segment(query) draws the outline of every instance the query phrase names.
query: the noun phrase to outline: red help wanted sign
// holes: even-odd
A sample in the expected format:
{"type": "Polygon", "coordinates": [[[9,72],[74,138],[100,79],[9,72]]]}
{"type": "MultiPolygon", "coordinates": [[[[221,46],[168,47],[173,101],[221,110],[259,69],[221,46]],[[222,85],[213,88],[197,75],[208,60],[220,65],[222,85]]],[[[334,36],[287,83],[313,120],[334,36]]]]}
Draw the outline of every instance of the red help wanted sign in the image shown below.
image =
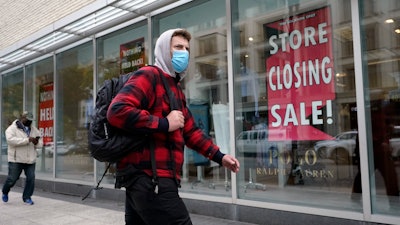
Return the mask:
{"type": "Polygon", "coordinates": [[[54,92],[53,91],[54,87],[53,83],[48,83],[40,86],[39,101],[39,116],[38,125],[39,131],[40,131],[43,138],[43,141],[44,145],[47,145],[53,142],[53,121],[54,120],[53,116],[54,104],[53,100],[54,96],[54,92]]]}
{"type": "Polygon", "coordinates": [[[265,28],[268,45],[266,64],[266,79],[268,94],[268,116],[269,140],[275,141],[286,140],[318,140],[331,139],[332,137],[318,128],[333,124],[332,103],[335,98],[334,69],[332,47],[332,38],[330,8],[328,7],[301,14],[271,23],[265,24],[265,28]]]}

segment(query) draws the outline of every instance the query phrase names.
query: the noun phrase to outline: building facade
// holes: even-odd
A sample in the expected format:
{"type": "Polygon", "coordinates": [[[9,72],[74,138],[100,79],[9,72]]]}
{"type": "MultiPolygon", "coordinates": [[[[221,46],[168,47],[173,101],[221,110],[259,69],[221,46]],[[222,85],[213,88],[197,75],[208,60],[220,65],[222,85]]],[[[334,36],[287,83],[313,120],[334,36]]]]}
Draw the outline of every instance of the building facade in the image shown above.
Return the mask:
{"type": "Polygon", "coordinates": [[[182,83],[189,107],[199,126],[220,146],[222,152],[234,155],[240,160],[242,170],[237,174],[232,174],[190,149],[186,149],[181,192],[191,212],[260,224],[400,224],[400,29],[400,0],[242,0],[123,1],[98,1],[83,1],[84,5],[72,9],[69,15],[43,25],[38,32],[28,35],[15,43],[8,41],[0,52],[1,96],[1,131],[0,180],[4,180],[7,173],[7,145],[3,132],[22,110],[31,110],[36,116],[35,125],[40,128],[45,144],[39,151],[36,167],[37,187],[56,192],[84,195],[102,179],[104,189],[91,192],[91,198],[124,198],[123,191],[113,189],[115,171],[113,167],[102,177],[106,165],[91,158],[87,144],[87,129],[93,110],[97,90],[105,80],[153,63],[153,49],[158,36],[165,30],[178,27],[185,28],[192,34],[189,69],[182,83]]]}

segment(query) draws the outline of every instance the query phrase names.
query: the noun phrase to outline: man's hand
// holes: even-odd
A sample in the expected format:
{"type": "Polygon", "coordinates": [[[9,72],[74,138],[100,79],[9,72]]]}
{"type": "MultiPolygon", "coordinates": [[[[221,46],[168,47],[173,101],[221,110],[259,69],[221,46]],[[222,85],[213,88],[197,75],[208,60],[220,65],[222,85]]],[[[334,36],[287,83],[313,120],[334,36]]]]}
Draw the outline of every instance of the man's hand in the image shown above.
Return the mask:
{"type": "Polygon", "coordinates": [[[184,126],[185,119],[182,112],[177,110],[174,110],[170,112],[167,117],[166,117],[169,123],[169,127],[168,131],[171,132],[172,132],[180,128],[183,128],[184,126]]]}
{"type": "Polygon", "coordinates": [[[240,165],[238,160],[230,155],[224,155],[224,157],[222,159],[222,165],[228,169],[235,173],[239,172],[240,165]]]}
{"type": "Polygon", "coordinates": [[[29,142],[31,142],[35,145],[38,144],[38,139],[34,137],[29,137],[29,142]]]}

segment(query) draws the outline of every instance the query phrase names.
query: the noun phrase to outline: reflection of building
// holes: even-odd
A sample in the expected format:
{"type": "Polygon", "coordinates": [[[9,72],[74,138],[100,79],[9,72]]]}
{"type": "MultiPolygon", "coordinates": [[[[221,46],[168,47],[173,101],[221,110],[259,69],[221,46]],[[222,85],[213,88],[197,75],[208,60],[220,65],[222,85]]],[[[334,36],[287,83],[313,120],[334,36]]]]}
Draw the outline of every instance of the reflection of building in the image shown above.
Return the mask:
{"type": "Polygon", "coordinates": [[[82,128],[87,128],[89,123],[90,123],[90,118],[93,114],[93,100],[91,99],[87,100],[84,100],[80,101],[79,105],[80,105],[78,114],[79,116],[79,127],[82,128]]]}
{"type": "MultiPolygon", "coordinates": [[[[161,0],[145,5],[151,1],[99,1],[80,1],[76,8],[62,7],[63,2],[58,1],[54,9],[52,0],[41,6],[49,17],[38,14],[36,18],[28,19],[30,14],[12,11],[20,8],[5,4],[2,8],[2,34],[0,38],[1,110],[3,132],[14,111],[20,111],[20,107],[37,111],[38,85],[54,81],[54,130],[59,153],[66,149],[65,154],[45,157],[46,165],[39,158],[38,168],[45,167],[37,176],[38,182],[56,192],[68,190],[72,194],[83,185],[91,184],[101,176],[103,164],[93,161],[87,152],[86,127],[93,108],[93,94],[107,78],[118,76],[121,63],[120,46],[143,37],[144,63],[153,63],[151,51],[158,34],[174,26],[182,26],[192,33],[190,66],[182,87],[188,95],[188,104],[207,105],[207,118],[202,121],[207,134],[212,136],[224,152],[234,153],[242,162],[248,159],[253,165],[257,181],[266,187],[266,191],[243,187],[249,182],[247,169],[236,175],[228,174],[229,181],[233,182],[229,189],[204,187],[190,188],[190,182],[196,179],[196,174],[188,174],[188,179],[182,182],[181,195],[190,203],[190,210],[218,216],[221,209],[228,213],[227,217],[259,224],[272,223],[291,224],[295,221],[325,221],[342,224],[350,222],[395,224],[399,222],[398,204],[388,205],[396,200],[396,194],[386,194],[384,180],[374,168],[373,144],[369,142],[377,131],[371,128],[371,100],[375,100],[375,92],[383,94],[383,102],[394,106],[389,117],[383,121],[399,127],[399,36],[396,32],[399,26],[400,1],[394,0],[377,1],[369,0],[350,1],[346,0],[330,1],[304,0],[272,1],[268,0],[224,1],[179,1],[161,0]],[[330,52],[325,49],[307,51],[321,39],[329,38],[333,62],[332,87],[326,95],[334,95],[331,108],[315,106],[314,114],[301,115],[299,107],[289,105],[304,96],[320,97],[321,93],[296,91],[279,95],[288,123],[311,121],[319,122],[313,128],[330,135],[331,139],[318,144],[316,140],[293,140],[299,131],[291,128],[276,130],[285,141],[274,141],[264,135],[270,123],[271,104],[266,69],[269,65],[266,59],[272,46],[266,33],[266,24],[273,26],[278,21],[291,25],[280,29],[272,29],[275,35],[288,38],[273,42],[281,49],[287,47],[279,56],[284,61],[280,66],[289,65],[294,68],[295,59],[301,59],[299,63],[311,61],[315,70],[296,71],[309,76],[322,77],[308,71],[320,71],[315,52],[330,52]],[[358,165],[354,162],[361,162],[363,192],[362,201],[350,198],[352,183],[358,172],[358,165]],[[357,142],[350,138],[334,140],[335,135],[348,131],[353,133],[357,130],[360,142],[360,157],[352,161],[344,149],[354,155],[357,142]],[[31,24],[6,28],[21,15],[25,16],[18,25],[34,20],[36,26],[51,24],[35,33],[31,24]],[[64,14],[56,21],[51,21],[50,15],[60,9],[64,14]],[[249,158],[241,156],[245,150],[256,153],[249,158]],[[313,15],[321,11],[330,12],[330,16],[313,15]],[[321,19],[315,23],[308,23],[307,17],[321,19]],[[302,182],[288,182],[295,178],[302,177],[302,182]],[[332,25],[327,29],[319,30],[318,26],[325,28],[325,23],[332,25]],[[243,134],[250,134],[247,139],[240,139],[243,134]],[[326,122],[332,118],[332,125],[326,122]],[[324,158],[324,152],[330,155],[324,158]]],[[[204,175],[213,178],[216,183],[225,181],[224,171],[205,165],[204,175]]],[[[398,152],[397,131],[384,132],[394,151],[398,152]]],[[[112,197],[119,193],[113,191],[114,178],[109,176],[102,181],[112,197]]],[[[0,162],[0,180],[4,177],[7,165],[3,151],[0,162]]],[[[295,83],[298,76],[287,73],[281,84],[295,83]]],[[[400,172],[398,153],[389,156],[395,166],[398,178],[400,172]]],[[[187,168],[195,159],[186,161],[187,168]]],[[[21,1],[28,6],[31,2],[21,1]]]]}

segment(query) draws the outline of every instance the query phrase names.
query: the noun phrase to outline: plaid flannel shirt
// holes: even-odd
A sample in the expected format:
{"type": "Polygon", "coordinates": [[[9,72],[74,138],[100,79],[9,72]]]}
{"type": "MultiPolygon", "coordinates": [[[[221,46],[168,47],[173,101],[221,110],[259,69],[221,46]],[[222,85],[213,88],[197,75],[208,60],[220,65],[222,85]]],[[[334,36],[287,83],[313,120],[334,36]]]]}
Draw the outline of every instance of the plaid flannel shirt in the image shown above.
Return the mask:
{"type": "MultiPolygon", "coordinates": [[[[223,155],[219,150],[218,146],[212,143],[212,139],[196,126],[194,119],[186,105],[186,101],[179,82],[174,78],[165,73],[160,74],[156,68],[149,66],[140,69],[130,78],[113,100],[109,108],[107,116],[110,123],[116,127],[131,131],[147,133],[152,135],[151,141],[155,142],[155,150],[157,174],[160,177],[168,177],[173,178],[173,174],[172,165],[175,165],[175,170],[177,174],[177,180],[180,176],[184,159],[184,145],[185,145],[217,163],[221,164],[223,155]],[[166,77],[172,91],[175,95],[178,105],[178,110],[182,111],[185,118],[185,127],[172,132],[168,132],[168,122],[166,117],[171,110],[168,96],[163,84],[160,76],[166,77]],[[171,157],[174,161],[172,164],[171,157]]],[[[151,167],[150,150],[146,146],[143,151],[134,151],[122,159],[118,164],[118,169],[124,168],[130,164],[142,169],[146,173],[151,176],[152,174],[151,167]]]]}

